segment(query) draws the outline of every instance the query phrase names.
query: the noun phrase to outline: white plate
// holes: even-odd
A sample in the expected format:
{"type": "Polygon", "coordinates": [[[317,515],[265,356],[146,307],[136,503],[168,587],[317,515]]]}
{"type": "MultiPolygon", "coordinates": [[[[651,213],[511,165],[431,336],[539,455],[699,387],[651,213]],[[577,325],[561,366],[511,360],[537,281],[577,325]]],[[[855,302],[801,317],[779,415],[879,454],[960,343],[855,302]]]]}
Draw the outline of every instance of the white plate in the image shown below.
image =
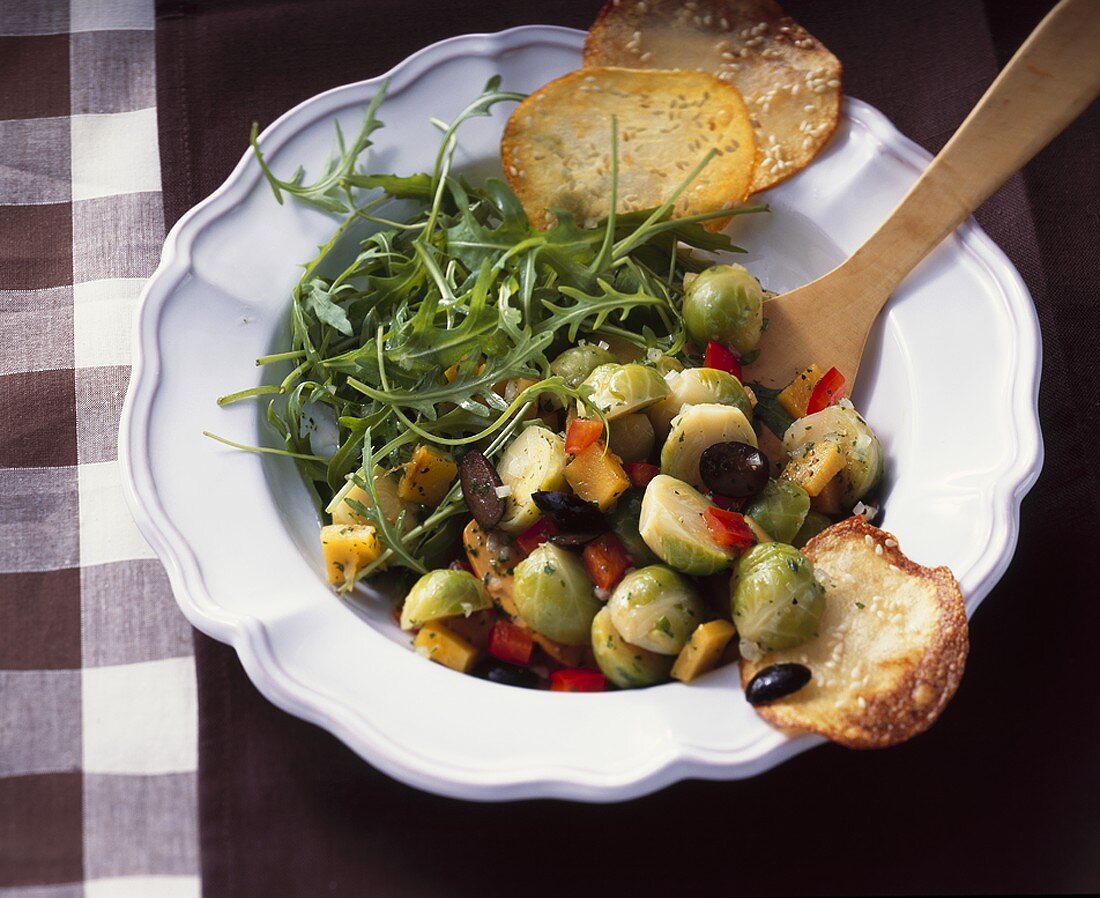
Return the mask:
{"type": "MultiPolygon", "coordinates": [[[[299,267],[331,233],[332,219],[299,205],[277,205],[252,156],[247,154],[220,189],[179,221],[166,241],[161,265],[145,290],[137,320],[135,362],[123,416],[120,450],[128,496],[139,526],[166,566],[179,604],[195,627],[234,646],[256,687],[279,706],[332,731],[371,763],[400,780],[428,790],[469,799],[552,797],[605,801],[638,796],[685,777],[729,779],[754,775],[819,742],[815,737],[789,738],[762,722],[744,701],[731,667],[689,686],[674,683],[647,690],[577,695],[509,689],[452,672],[413,655],[383,606],[360,615],[324,585],[315,517],[292,463],[231,450],[200,435],[206,429],[245,443],[271,442],[255,406],[215,407],[216,396],[260,382],[253,360],[277,347],[299,267]]],[[[873,336],[856,401],[884,441],[890,464],[883,525],[897,534],[906,552],[919,562],[952,566],[973,610],[1006,569],[1016,543],[1019,501],[1038,475],[1042,452],[1036,412],[1040,341],[1031,299],[1013,266],[972,221],[923,262],[894,297],[873,336]]],[[[870,106],[850,98],[839,133],[815,165],[765,196],[773,212],[736,220],[735,241],[750,249],[746,264],[772,289],[787,290],[823,273],[861,243],[900,198],[929,158],[870,106]]],[[[393,71],[371,169],[404,173],[430,169],[439,138],[428,118],[450,119],[497,72],[508,89],[528,91],[579,65],[582,33],[554,27],[526,27],[442,41],[412,56],[393,71]]],[[[333,119],[353,133],[380,78],[327,91],[290,111],[266,130],[261,141],[276,171],[317,170],[333,148],[333,119]]],[[[457,165],[484,173],[497,165],[498,138],[509,109],[499,108],[493,118],[472,120],[461,131],[457,165]]]]}

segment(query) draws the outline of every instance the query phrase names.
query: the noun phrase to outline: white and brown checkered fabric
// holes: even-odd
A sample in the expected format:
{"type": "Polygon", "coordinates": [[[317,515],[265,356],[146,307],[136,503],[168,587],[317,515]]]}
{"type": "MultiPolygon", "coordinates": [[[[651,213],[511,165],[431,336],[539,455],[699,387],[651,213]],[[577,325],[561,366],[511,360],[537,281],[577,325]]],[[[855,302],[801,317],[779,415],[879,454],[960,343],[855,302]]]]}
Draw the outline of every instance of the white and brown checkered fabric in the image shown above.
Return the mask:
{"type": "Polygon", "coordinates": [[[153,0],[0,0],[0,895],[32,898],[196,897],[200,894],[196,804],[197,718],[191,631],[173,601],[165,574],[131,521],[121,493],[117,449],[118,420],[129,373],[132,313],[143,283],[155,268],[164,236],[155,103],[153,0]]]}

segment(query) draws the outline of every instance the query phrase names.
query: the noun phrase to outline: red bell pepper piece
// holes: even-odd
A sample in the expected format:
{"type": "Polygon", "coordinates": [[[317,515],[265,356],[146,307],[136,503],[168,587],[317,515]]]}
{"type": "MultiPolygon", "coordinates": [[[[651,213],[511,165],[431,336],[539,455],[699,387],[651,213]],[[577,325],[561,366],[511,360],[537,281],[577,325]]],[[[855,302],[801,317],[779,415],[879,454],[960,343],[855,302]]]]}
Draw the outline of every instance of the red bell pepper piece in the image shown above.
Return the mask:
{"type": "Polygon", "coordinates": [[[731,374],[741,380],[743,376],[740,358],[730,347],[716,341],[709,341],[704,353],[703,367],[721,370],[731,374]]]}
{"type": "Polygon", "coordinates": [[[652,464],[641,462],[635,462],[631,463],[625,463],[623,466],[633,486],[637,488],[643,489],[648,485],[650,481],[660,473],[660,468],[652,464]]]}
{"type": "Polygon", "coordinates": [[[540,518],[515,539],[515,543],[525,555],[529,555],[536,547],[549,539],[556,531],[555,527],[547,518],[540,518]]]}
{"type": "Polygon", "coordinates": [[[756,543],[756,537],[753,531],[745,522],[744,516],[740,513],[715,507],[708,507],[704,512],[704,519],[711,534],[720,545],[726,548],[735,548],[742,551],[756,543]]]}
{"type": "Polygon", "coordinates": [[[584,546],[583,557],[588,574],[596,586],[601,589],[610,590],[618,583],[629,568],[633,566],[633,560],[619,539],[611,533],[606,533],[584,546]]]}
{"type": "Polygon", "coordinates": [[[551,691],[570,692],[593,692],[606,691],[606,679],[603,674],[596,670],[585,668],[569,668],[553,671],[550,676],[551,686],[551,691]]]}
{"type": "Polygon", "coordinates": [[[490,655],[504,662],[527,667],[530,663],[534,644],[532,631],[500,619],[490,630],[487,648],[490,655]]]}
{"type": "Polygon", "coordinates": [[[836,367],[831,367],[817,382],[812,391],[807,404],[807,414],[813,414],[822,410],[827,407],[836,403],[843,395],[845,379],[836,367]]]}
{"type": "Polygon", "coordinates": [[[603,425],[601,421],[594,419],[575,418],[570,423],[567,429],[565,443],[565,453],[572,455],[580,454],[599,439],[603,431],[603,425]]]}

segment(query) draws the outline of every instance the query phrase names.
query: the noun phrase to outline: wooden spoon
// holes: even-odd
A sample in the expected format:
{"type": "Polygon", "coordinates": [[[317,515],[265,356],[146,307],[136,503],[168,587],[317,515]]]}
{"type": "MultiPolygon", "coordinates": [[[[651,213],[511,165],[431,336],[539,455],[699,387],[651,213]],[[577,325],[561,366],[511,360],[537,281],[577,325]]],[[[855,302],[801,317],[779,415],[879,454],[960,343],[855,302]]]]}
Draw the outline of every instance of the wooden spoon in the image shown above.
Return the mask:
{"type": "Polygon", "coordinates": [[[1022,45],[954,135],[879,229],[845,262],[822,277],[765,303],[764,314],[768,321],[761,357],[746,369],[745,379],[773,387],[784,385],[812,362],[835,367],[845,376],[849,391],[857,376],[867,334],[890,295],[917,264],[1011,176],[1069,124],[1100,92],[1100,0],[1061,0],[1022,45]]]}

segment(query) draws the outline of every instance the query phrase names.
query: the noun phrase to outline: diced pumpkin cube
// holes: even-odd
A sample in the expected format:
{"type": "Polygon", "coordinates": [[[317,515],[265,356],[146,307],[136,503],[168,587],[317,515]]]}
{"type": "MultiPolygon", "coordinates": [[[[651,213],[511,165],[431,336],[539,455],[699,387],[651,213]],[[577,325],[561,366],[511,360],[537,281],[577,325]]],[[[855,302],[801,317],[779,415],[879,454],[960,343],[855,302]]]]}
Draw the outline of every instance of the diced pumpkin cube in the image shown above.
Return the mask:
{"type": "Polygon", "coordinates": [[[793,418],[804,417],[807,413],[807,406],[814,387],[823,374],[816,364],[813,364],[797,375],[788,386],[778,394],[778,400],[793,418]]]}
{"type": "MultiPolygon", "coordinates": [[[[467,360],[467,356],[444,370],[443,374],[447,383],[451,383],[457,378],[459,371],[461,365],[467,360]]],[[[484,360],[480,360],[474,367],[473,372],[475,375],[480,373],[484,368],[484,360]]]]}
{"type": "Polygon", "coordinates": [[[469,642],[451,631],[441,621],[434,621],[422,627],[414,640],[414,646],[418,654],[459,672],[468,673],[479,659],[479,650],[469,642]]]}
{"type": "Polygon", "coordinates": [[[685,683],[690,682],[699,676],[712,670],[717,666],[724,650],[736,632],[735,628],[729,621],[718,619],[698,626],[678,656],[672,668],[671,676],[685,683]]]}
{"type": "Polygon", "coordinates": [[[823,440],[810,444],[802,455],[791,458],[784,469],[782,476],[800,485],[812,497],[816,496],[846,467],[846,457],[840,444],[832,440],[823,440]]]}
{"type": "Polygon", "coordinates": [[[425,444],[419,444],[414,451],[412,459],[406,466],[398,487],[398,497],[403,500],[413,502],[430,507],[437,506],[445,496],[458,472],[458,467],[450,455],[425,444]]]}
{"type": "Polygon", "coordinates": [[[630,481],[619,458],[612,452],[606,451],[602,442],[594,442],[565,465],[564,476],[576,495],[585,500],[596,503],[602,511],[609,509],[615,502],[630,486],[630,481]]]}
{"type": "Polygon", "coordinates": [[[369,524],[353,525],[334,524],[325,526],[321,529],[321,541],[329,582],[340,587],[353,582],[357,572],[375,560],[382,554],[383,548],[374,528],[369,524]]]}

